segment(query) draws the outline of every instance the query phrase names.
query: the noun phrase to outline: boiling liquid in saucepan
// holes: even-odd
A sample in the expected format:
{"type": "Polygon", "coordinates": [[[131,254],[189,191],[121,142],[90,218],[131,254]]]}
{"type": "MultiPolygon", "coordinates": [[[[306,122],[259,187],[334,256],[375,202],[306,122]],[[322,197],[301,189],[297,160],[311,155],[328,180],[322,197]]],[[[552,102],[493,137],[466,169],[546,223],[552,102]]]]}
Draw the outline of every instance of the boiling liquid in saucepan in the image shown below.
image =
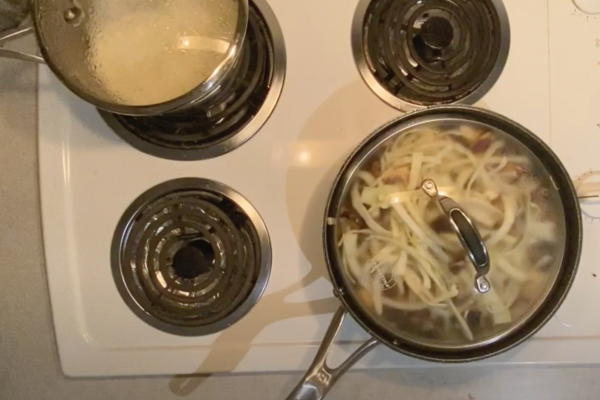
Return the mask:
{"type": "Polygon", "coordinates": [[[223,60],[236,34],[238,8],[236,0],[217,1],[209,0],[172,0],[160,1],[118,0],[120,1],[97,2],[88,18],[89,48],[86,61],[95,78],[113,101],[126,105],[149,105],[162,103],[186,94],[207,79],[223,60]]]}

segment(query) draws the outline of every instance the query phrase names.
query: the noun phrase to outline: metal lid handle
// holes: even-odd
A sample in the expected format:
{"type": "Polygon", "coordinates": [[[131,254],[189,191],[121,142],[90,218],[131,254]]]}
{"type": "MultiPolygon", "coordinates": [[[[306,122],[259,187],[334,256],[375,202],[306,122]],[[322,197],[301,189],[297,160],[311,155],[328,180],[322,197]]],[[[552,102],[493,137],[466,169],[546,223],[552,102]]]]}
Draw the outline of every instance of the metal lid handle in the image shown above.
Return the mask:
{"type": "Polygon", "coordinates": [[[437,187],[434,181],[430,179],[425,179],[422,184],[422,188],[427,195],[436,200],[449,219],[452,226],[465,250],[475,269],[477,274],[475,284],[476,289],[481,293],[487,293],[490,289],[490,284],[485,275],[490,271],[490,262],[487,249],[479,233],[468,216],[455,201],[445,196],[439,194],[437,187]]]}

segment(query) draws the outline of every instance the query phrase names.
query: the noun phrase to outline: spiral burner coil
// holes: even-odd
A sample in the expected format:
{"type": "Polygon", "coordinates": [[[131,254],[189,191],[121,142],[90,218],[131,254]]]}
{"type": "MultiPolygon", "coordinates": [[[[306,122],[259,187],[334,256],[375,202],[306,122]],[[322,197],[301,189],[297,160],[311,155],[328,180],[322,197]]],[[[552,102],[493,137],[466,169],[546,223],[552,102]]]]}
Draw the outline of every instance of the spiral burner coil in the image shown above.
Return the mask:
{"type": "Polygon", "coordinates": [[[356,12],[353,35],[353,48],[359,70],[368,84],[380,97],[393,106],[404,110],[437,104],[458,103],[473,103],[489,90],[501,73],[508,55],[509,39],[509,28],[507,16],[499,0],[374,0],[367,2],[363,1],[356,12]]]}
{"type": "Polygon", "coordinates": [[[123,298],[134,313],[151,325],[166,332],[189,336],[210,334],[224,329],[243,317],[258,300],[266,285],[270,269],[271,252],[268,234],[260,216],[244,198],[230,188],[216,182],[193,178],[186,178],[163,183],[142,194],[127,210],[119,223],[114,236],[112,250],[112,266],[114,279],[123,298]]]}

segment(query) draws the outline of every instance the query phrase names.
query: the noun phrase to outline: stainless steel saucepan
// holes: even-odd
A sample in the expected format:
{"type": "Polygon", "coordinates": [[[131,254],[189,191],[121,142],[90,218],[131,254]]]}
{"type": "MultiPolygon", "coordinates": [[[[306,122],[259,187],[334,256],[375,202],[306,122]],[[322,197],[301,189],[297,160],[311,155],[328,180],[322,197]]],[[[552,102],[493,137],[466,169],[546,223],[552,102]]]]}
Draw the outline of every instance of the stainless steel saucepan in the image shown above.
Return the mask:
{"type": "Polygon", "coordinates": [[[230,71],[235,68],[245,36],[248,20],[248,0],[178,0],[155,2],[143,0],[32,0],[31,7],[33,26],[11,30],[0,35],[0,56],[48,65],[55,75],[76,95],[101,109],[118,114],[141,116],[159,115],[184,109],[204,101],[226,84],[230,71]],[[6,42],[35,32],[41,56],[19,53],[2,47],[6,42]]]}
{"type": "Polygon", "coordinates": [[[379,343],[402,354],[432,362],[455,363],[474,361],[498,355],[524,342],[542,328],[558,309],[569,291],[577,270],[582,246],[582,223],[578,198],[569,175],[553,151],[529,130],[498,114],[470,107],[438,106],[405,115],[383,126],[365,140],[348,158],[336,179],[329,198],[324,220],[324,245],[330,277],[341,305],[307,374],[290,395],[287,400],[321,400],[341,375],[379,343]],[[327,357],[346,314],[350,314],[372,337],[337,368],[327,366],[327,357]]]}

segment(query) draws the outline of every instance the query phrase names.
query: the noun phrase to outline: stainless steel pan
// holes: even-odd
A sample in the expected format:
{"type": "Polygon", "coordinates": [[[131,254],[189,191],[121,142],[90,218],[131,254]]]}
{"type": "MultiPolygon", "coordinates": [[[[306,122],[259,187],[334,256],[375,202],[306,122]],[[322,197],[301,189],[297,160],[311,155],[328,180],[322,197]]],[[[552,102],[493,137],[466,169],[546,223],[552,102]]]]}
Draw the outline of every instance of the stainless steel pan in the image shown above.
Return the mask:
{"type": "MultiPolygon", "coordinates": [[[[572,181],[559,159],[547,145],[530,131],[505,117],[488,111],[462,106],[438,106],[408,114],[383,126],[365,140],[348,158],[336,179],[329,198],[325,214],[323,239],[328,269],[334,288],[334,293],[342,304],[334,317],[315,359],[303,379],[289,396],[287,400],[321,400],[341,376],[362,357],[379,344],[400,353],[427,361],[445,363],[462,363],[493,357],[517,346],[531,337],[543,327],[556,312],[567,295],[577,271],[582,245],[582,224],[579,203],[572,181]],[[442,130],[458,122],[484,125],[499,132],[534,159],[536,172],[549,192],[548,205],[552,205],[562,227],[557,240],[556,256],[551,267],[555,271],[536,304],[532,303],[521,320],[508,325],[500,331],[483,332],[472,342],[448,342],[444,336],[436,341],[403,330],[403,319],[398,322],[399,328],[394,328],[371,311],[370,307],[355,289],[344,265],[344,256],[340,254],[340,217],[346,197],[363,166],[381,152],[381,147],[424,124],[435,124],[442,130]],[[327,366],[327,358],[347,313],[360,324],[372,337],[337,368],[327,366]]],[[[497,268],[493,254],[489,258],[482,251],[487,240],[469,231],[470,223],[465,225],[464,220],[455,227],[475,271],[472,275],[479,279],[497,268]]],[[[490,285],[485,281],[474,284],[474,294],[485,297],[490,285]]],[[[450,222],[454,223],[451,210],[461,206],[455,203],[441,208],[450,222]]],[[[426,191],[432,187],[425,181],[422,186],[426,191]]],[[[437,193],[428,193],[435,198],[437,193]]]]}
{"type": "MultiPolygon", "coordinates": [[[[214,2],[203,0],[207,5],[207,13],[217,11],[219,6],[228,5],[235,13],[226,16],[233,30],[227,39],[196,36],[194,26],[171,27],[182,32],[177,43],[173,44],[174,52],[201,48],[221,54],[221,59],[214,71],[191,90],[169,100],[155,104],[129,104],[125,101],[118,100],[111,91],[101,84],[96,72],[98,68],[90,62],[90,43],[93,36],[104,30],[109,30],[116,17],[134,23],[143,30],[147,15],[151,15],[153,3],[140,0],[127,0],[131,7],[122,15],[114,13],[107,18],[97,16],[99,9],[107,9],[113,4],[125,4],[124,0],[57,0],[53,1],[41,0],[32,0],[31,7],[33,26],[13,29],[0,34],[0,57],[15,59],[43,64],[47,64],[60,81],[75,94],[98,108],[117,114],[140,116],[160,115],[181,110],[207,100],[222,87],[230,83],[227,78],[236,74],[230,74],[236,67],[244,40],[247,26],[249,9],[248,0],[219,0],[214,2]],[[4,48],[5,43],[32,33],[35,34],[40,50],[41,56],[21,53],[4,48]],[[135,16],[140,10],[145,10],[144,16],[135,16]]],[[[176,68],[165,73],[162,78],[167,81],[180,72],[176,68]]],[[[211,19],[211,15],[204,15],[204,21],[211,19]]],[[[123,41],[132,40],[124,36],[123,41]]],[[[148,85],[157,84],[148,81],[148,85]]]]}

